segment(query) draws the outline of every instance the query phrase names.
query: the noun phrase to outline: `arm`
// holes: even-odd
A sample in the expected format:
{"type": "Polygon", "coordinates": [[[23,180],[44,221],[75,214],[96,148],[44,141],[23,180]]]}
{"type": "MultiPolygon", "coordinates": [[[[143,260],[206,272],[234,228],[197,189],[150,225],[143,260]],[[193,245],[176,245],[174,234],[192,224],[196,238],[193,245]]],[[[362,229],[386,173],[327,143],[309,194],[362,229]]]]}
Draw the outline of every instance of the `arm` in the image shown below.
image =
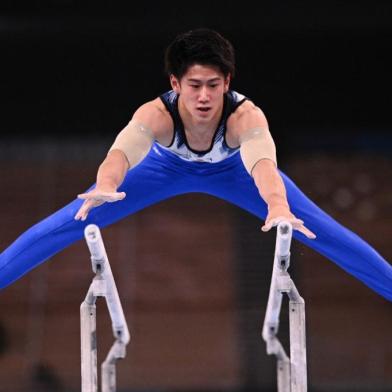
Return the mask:
{"type": "Polygon", "coordinates": [[[275,145],[269,131],[267,121],[262,111],[249,101],[239,112],[233,119],[230,124],[231,133],[233,140],[237,139],[237,141],[240,146],[241,157],[248,172],[253,178],[261,196],[268,206],[268,213],[262,230],[266,232],[283,220],[288,220],[293,226],[293,228],[301,232],[309,238],[314,239],[315,235],[306,228],[301,220],[296,218],[291,212],[287,199],[285,186],[277,168],[275,145]]]}
{"type": "Polygon", "coordinates": [[[286,195],[286,191],[285,187],[274,162],[269,159],[260,159],[253,168],[251,174],[262,198],[267,203],[269,210],[279,207],[289,210],[289,207],[286,195]]]}
{"type": "Polygon", "coordinates": [[[148,153],[155,139],[164,142],[171,137],[166,130],[170,130],[170,125],[165,110],[160,105],[160,101],[156,100],[148,103],[140,107],[135,113],[132,119],[129,123],[118,135],[115,141],[111,147],[105,159],[99,167],[97,174],[96,188],[87,193],[79,194],[78,198],[85,200],[75,216],[75,220],[85,220],[90,210],[95,207],[99,206],[106,202],[113,202],[124,199],[126,195],[125,192],[117,192],[118,187],[122,184],[128,170],[134,167],[142,161],[148,153]]]}
{"type": "Polygon", "coordinates": [[[274,226],[283,220],[287,220],[292,224],[293,228],[301,232],[309,238],[312,239],[317,238],[314,234],[304,226],[304,222],[301,220],[296,218],[291,212],[287,199],[285,186],[274,162],[268,159],[260,159],[255,165],[252,171],[252,176],[261,196],[268,206],[268,214],[266,218],[265,224],[262,228],[263,231],[269,231],[274,226]]]}
{"type": "Polygon", "coordinates": [[[130,166],[128,161],[123,151],[116,149],[110,151],[105,159],[99,167],[97,174],[97,184],[96,188],[109,192],[115,192],[120,185],[123,181],[126,174],[130,166]]]}
{"type": "Polygon", "coordinates": [[[75,219],[85,221],[90,210],[106,202],[114,202],[122,199],[126,196],[125,192],[117,192],[117,189],[123,181],[126,173],[129,168],[129,163],[124,153],[120,150],[111,150],[105,159],[99,167],[97,174],[96,188],[87,193],[79,194],[78,198],[85,200],[75,216],[75,219]]]}

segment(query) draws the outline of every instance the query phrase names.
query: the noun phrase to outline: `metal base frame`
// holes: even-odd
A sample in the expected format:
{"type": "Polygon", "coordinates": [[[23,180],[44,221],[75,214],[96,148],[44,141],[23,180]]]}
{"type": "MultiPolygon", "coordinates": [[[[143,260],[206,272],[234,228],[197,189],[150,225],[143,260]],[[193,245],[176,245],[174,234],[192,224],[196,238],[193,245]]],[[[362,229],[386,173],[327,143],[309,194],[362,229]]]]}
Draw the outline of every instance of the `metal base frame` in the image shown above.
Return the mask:
{"type": "Polygon", "coordinates": [[[272,277],[266,313],[262,333],[262,337],[266,341],[267,353],[271,355],[275,355],[277,359],[277,376],[278,392],[307,392],[307,387],[306,338],[305,325],[305,301],[299,294],[295,285],[287,271],[290,264],[290,249],[292,234],[292,227],[290,223],[286,222],[281,222],[277,228],[277,234],[272,277]],[[290,340],[290,357],[288,357],[277,336],[279,325],[279,317],[282,304],[283,294],[287,295],[289,299],[289,318],[290,340]]]}
{"type": "Polygon", "coordinates": [[[85,229],[85,238],[91,254],[92,269],[95,274],[86,296],[80,307],[81,325],[81,370],[82,392],[98,392],[97,357],[96,316],[96,299],[104,296],[112,322],[112,327],[115,340],[105,360],[101,366],[101,374],[102,392],[116,392],[116,361],[125,357],[126,353],[126,346],[130,339],[129,332],[115,283],[99,229],[96,225],[88,225],[85,229]]]}

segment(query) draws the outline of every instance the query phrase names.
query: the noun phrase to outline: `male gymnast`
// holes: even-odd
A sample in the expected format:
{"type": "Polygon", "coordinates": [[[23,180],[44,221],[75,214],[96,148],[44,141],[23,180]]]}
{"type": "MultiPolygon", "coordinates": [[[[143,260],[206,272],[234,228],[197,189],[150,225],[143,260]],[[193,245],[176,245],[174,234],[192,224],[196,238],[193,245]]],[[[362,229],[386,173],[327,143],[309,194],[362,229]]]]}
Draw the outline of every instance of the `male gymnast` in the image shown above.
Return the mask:
{"type": "Polygon", "coordinates": [[[217,32],[209,29],[195,29],[179,35],[168,47],[165,54],[165,67],[170,80],[171,90],[139,107],[128,124],[118,135],[98,170],[96,184],[74,201],[28,230],[0,255],[0,287],[4,287],[75,241],[83,238],[83,231],[86,224],[94,223],[102,228],[155,203],[174,196],[191,192],[206,193],[228,201],[266,221],[261,230],[267,231],[285,219],[294,227],[294,237],[324,255],[387,299],[392,300],[392,267],[369,244],[335,221],[306,197],[286,175],[278,170],[275,147],[265,115],[249,98],[229,88],[235,72],[235,55],[231,43],[217,32]]]}

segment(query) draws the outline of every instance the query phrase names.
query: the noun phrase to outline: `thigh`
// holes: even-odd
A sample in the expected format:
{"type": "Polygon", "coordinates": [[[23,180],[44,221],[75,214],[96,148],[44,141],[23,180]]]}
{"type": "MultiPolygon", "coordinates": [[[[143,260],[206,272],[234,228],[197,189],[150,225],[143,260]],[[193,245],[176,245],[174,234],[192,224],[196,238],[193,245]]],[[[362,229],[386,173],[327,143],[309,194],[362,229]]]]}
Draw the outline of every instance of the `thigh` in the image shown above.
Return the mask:
{"type": "Polygon", "coordinates": [[[128,215],[167,198],[187,191],[187,184],[180,170],[174,167],[161,156],[152,151],[143,162],[128,172],[120,190],[125,191],[127,195],[124,200],[113,203],[106,203],[91,211],[85,222],[77,221],[73,218],[84,201],[77,199],[38,223],[25,232],[5,250],[0,254],[0,287],[4,287],[47,259],[79,239],[83,238],[85,226],[92,223],[96,224],[101,228],[111,224],[128,215]]]}
{"type": "MultiPolygon", "coordinates": [[[[295,216],[303,220],[308,228],[318,236],[315,240],[308,239],[303,234],[296,231],[292,234],[295,238],[326,257],[338,265],[343,269],[386,298],[392,301],[392,267],[376,250],[360,237],[339,223],[321,209],[304,194],[288,176],[280,172],[286,188],[288,201],[291,209],[295,216]]],[[[264,220],[268,208],[259,194],[253,180],[245,170],[238,160],[236,164],[226,170],[217,171],[206,186],[205,192],[232,203],[264,220]]]]}

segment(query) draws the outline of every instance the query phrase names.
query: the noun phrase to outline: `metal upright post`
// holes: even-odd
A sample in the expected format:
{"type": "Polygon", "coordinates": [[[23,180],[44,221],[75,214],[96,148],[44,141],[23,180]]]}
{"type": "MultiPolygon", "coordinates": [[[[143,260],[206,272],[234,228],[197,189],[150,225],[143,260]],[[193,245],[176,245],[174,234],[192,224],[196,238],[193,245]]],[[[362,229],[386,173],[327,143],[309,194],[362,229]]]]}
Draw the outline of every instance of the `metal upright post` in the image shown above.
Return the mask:
{"type": "Polygon", "coordinates": [[[303,298],[299,294],[293,283],[292,290],[288,294],[290,299],[289,306],[290,343],[291,382],[291,392],[303,392],[307,391],[307,373],[306,350],[306,338],[305,315],[305,303],[303,298]]]}
{"type": "Polygon", "coordinates": [[[287,271],[290,263],[290,249],[292,233],[292,227],[290,223],[286,222],[282,222],[278,225],[273,270],[267,307],[262,334],[267,346],[267,353],[275,355],[277,359],[277,376],[278,392],[307,392],[306,349],[305,320],[305,304],[303,299],[299,294],[295,285],[287,271]],[[288,357],[277,336],[279,325],[279,319],[284,292],[289,296],[290,358],[288,357]]]}
{"type": "Polygon", "coordinates": [[[112,323],[113,332],[115,339],[114,343],[101,367],[102,377],[102,392],[115,392],[116,388],[116,372],[115,365],[117,360],[126,356],[126,347],[130,338],[127,325],[113,276],[103,243],[99,228],[95,225],[88,225],[85,229],[85,238],[91,254],[92,268],[96,275],[93,279],[85,299],[82,303],[80,311],[81,315],[81,362],[82,392],[98,392],[97,365],[96,317],[96,297],[105,297],[112,323]]]}
{"type": "Polygon", "coordinates": [[[97,392],[98,385],[97,374],[97,355],[96,332],[96,311],[95,298],[89,291],[85,299],[82,303],[80,308],[81,324],[81,362],[82,384],[82,392],[97,392]]]}

